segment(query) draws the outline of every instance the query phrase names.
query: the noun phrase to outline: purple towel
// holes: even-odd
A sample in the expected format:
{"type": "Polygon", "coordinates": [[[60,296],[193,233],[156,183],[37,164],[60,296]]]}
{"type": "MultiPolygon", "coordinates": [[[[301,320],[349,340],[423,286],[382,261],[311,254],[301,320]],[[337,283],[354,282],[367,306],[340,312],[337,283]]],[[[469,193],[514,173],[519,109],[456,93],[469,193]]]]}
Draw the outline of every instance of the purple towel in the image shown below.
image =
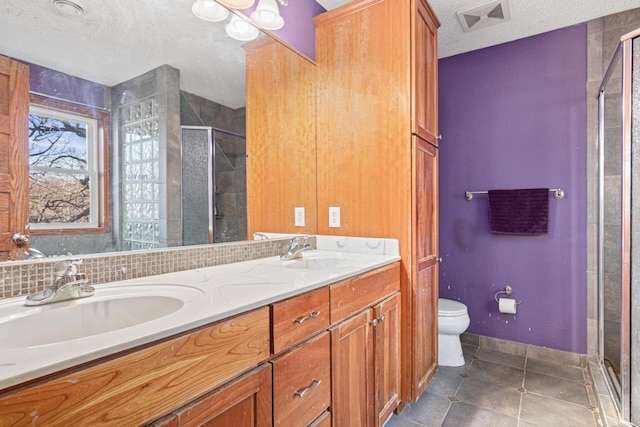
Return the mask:
{"type": "Polygon", "coordinates": [[[549,192],[549,188],[539,189],[503,190],[489,190],[489,220],[491,232],[501,234],[525,234],[529,235],[546,234],[548,230],[549,192]]]}

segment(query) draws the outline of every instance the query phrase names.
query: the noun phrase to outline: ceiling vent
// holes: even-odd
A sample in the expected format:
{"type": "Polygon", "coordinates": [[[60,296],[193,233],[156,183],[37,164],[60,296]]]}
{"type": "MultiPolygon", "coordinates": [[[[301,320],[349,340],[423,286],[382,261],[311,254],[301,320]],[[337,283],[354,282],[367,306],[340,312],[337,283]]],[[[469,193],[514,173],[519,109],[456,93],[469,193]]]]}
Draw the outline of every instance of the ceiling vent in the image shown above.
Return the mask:
{"type": "Polygon", "coordinates": [[[510,13],[507,0],[498,0],[483,5],[457,12],[456,14],[463,29],[466,32],[483,28],[503,22],[510,19],[510,13]]]}

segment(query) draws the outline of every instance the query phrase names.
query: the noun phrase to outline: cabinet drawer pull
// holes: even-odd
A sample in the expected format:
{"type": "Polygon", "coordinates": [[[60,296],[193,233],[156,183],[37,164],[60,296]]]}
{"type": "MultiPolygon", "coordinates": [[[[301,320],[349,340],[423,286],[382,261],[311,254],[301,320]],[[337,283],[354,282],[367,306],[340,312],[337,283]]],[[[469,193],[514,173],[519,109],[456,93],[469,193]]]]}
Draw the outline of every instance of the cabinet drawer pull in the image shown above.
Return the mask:
{"type": "Polygon", "coordinates": [[[385,315],[382,315],[382,316],[378,318],[378,320],[380,323],[384,323],[385,321],[385,315]]]}
{"type": "Polygon", "coordinates": [[[375,327],[376,325],[377,327],[378,319],[373,319],[369,321],[370,324],[375,327]]]}
{"type": "Polygon", "coordinates": [[[318,311],[311,311],[310,314],[299,319],[295,319],[294,318],[293,323],[297,323],[301,324],[305,321],[309,319],[313,319],[317,318],[320,314],[320,312],[318,311]]]}
{"type": "Polygon", "coordinates": [[[309,391],[315,390],[320,384],[322,380],[316,379],[312,379],[312,384],[308,387],[305,388],[301,391],[297,391],[293,394],[298,397],[301,398],[309,391]]]}

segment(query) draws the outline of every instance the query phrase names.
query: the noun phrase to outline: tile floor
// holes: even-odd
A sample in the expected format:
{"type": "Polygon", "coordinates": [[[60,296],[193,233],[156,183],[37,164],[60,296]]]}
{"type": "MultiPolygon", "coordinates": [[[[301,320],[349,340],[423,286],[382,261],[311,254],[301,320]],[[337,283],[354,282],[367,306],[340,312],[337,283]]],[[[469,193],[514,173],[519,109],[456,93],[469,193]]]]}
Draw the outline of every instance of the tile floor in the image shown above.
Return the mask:
{"type": "Polygon", "coordinates": [[[386,423],[386,427],[564,427],[601,427],[600,416],[586,366],[560,364],[550,360],[542,360],[502,352],[472,345],[463,344],[466,365],[458,368],[440,367],[427,389],[416,403],[406,406],[400,415],[395,415],[386,423]]]}

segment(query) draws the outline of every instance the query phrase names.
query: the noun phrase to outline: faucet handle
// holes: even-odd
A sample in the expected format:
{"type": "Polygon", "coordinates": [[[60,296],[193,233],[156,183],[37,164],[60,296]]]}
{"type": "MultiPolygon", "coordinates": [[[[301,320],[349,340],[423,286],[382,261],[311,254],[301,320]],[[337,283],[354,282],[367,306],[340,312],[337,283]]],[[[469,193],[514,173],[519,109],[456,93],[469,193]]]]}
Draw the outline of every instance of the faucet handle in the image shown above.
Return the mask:
{"type": "Polygon", "coordinates": [[[293,250],[301,246],[307,248],[311,246],[307,243],[309,237],[305,235],[301,235],[303,236],[296,236],[291,239],[288,250],[293,250]],[[305,242],[306,243],[301,243],[301,242],[305,242]]]}
{"type": "Polygon", "coordinates": [[[77,272],[77,266],[82,264],[82,259],[70,259],[59,262],[55,264],[55,275],[58,277],[62,277],[66,275],[75,275],[77,272]]]}

